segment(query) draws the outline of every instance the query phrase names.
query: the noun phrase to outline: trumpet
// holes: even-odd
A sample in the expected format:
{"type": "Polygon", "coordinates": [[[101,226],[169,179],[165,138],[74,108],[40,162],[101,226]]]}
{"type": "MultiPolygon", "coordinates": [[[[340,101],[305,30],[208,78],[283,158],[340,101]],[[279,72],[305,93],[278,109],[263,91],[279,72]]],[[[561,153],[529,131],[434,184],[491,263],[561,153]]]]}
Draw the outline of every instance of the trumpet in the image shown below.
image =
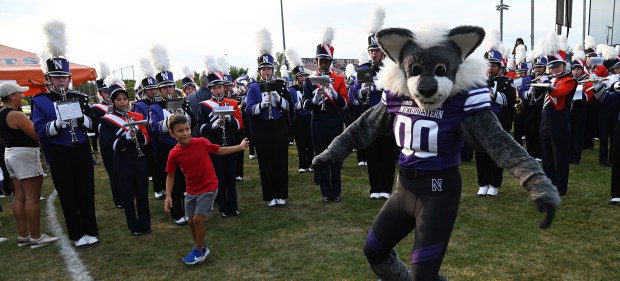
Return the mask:
{"type": "Polygon", "coordinates": [[[129,117],[127,109],[123,109],[121,113],[125,118],[127,122],[123,126],[127,128],[129,132],[128,133],[132,134],[132,140],[136,146],[138,159],[142,158],[145,156],[141,149],[137,139],[136,130],[135,126],[138,125],[144,125],[148,122],[145,120],[135,121],[134,117],[129,117]]]}
{"type": "MultiPolygon", "coordinates": [[[[76,135],[74,126],[73,122],[73,118],[69,120],[70,131],[72,142],[74,145],[78,143],[78,140],[76,135]]],[[[62,101],[67,101],[66,91],[64,87],[65,86],[61,86],[59,90],[60,96],[61,94],[62,101]]]]}
{"type": "MultiPolygon", "coordinates": [[[[327,84],[321,84],[321,88],[323,89],[323,98],[322,96],[323,102],[321,107],[321,111],[325,111],[326,109],[327,96],[326,89],[329,89],[329,85],[327,84]]],[[[321,74],[322,76],[326,76],[325,71],[323,70],[321,70],[321,74]]]]}
{"type": "MultiPolygon", "coordinates": [[[[221,120],[222,124],[222,145],[220,146],[227,146],[226,133],[226,121],[224,115],[219,115],[219,119],[221,120]]],[[[222,106],[221,101],[224,98],[222,97],[216,97],[216,99],[218,102],[218,106],[222,106]]],[[[225,103],[224,106],[228,106],[228,103],[225,103]]],[[[271,111],[270,112],[271,114],[271,111]]]]}

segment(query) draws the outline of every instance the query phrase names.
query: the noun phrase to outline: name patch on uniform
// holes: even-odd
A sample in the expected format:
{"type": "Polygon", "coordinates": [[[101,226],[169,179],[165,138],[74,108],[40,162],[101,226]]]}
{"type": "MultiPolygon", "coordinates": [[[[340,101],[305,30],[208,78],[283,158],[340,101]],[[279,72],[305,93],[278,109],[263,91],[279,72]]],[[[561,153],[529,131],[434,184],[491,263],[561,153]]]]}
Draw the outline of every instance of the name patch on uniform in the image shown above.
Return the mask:
{"type": "Polygon", "coordinates": [[[437,119],[442,119],[443,115],[443,110],[426,110],[418,107],[408,106],[404,106],[404,105],[400,107],[399,111],[400,113],[411,114],[415,115],[424,116],[437,119]]]}

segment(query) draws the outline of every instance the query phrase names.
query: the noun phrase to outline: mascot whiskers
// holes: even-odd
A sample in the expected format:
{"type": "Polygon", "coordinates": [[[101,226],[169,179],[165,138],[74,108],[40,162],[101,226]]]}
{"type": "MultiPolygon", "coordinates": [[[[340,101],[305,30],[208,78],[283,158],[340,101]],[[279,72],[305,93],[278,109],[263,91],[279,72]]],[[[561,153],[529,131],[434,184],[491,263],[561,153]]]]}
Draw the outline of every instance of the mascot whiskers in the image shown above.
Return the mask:
{"type": "Polygon", "coordinates": [[[344,160],[355,149],[364,148],[380,134],[393,134],[400,149],[397,188],[378,214],[367,237],[364,253],[374,273],[383,280],[447,280],[438,273],[456,220],[462,186],[459,169],[461,148],[465,139],[475,148],[484,150],[499,166],[508,170],[528,192],[539,211],[545,213],[539,228],[548,228],[561,201],[557,191],[535,160],[504,131],[490,108],[490,93],[486,84],[485,61],[470,56],[483,40],[485,33],[481,27],[461,26],[449,29],[432,26],[424,26],[417,29],[390,28],[377,31],[376,36],[380,47],[390,59],[385,62],[378,85],[385,89],[381,103],[368,110],[329,145],[327,149],[313,159],[313,166],[319,169],[326,164],[344,160]],[[410,258],[411,270],[399,259],[394,250],[395,245],[415,229],[415,238],[410,258]]]}

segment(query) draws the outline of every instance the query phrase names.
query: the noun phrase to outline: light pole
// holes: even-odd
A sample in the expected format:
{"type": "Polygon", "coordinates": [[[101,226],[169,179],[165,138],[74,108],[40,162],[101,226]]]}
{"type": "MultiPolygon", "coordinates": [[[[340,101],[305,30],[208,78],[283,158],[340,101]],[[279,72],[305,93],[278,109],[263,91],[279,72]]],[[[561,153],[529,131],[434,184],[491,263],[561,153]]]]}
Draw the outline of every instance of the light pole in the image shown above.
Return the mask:
{"type": "MultiPolygon", "coordinates": [[[[287,51],[286,50],[285,37],[284,25],[283,14],[283,7],[282,0],[280,0],[281,12],[281,24],[282,28],[283,44],[283,52],[287,51]]],[[[285,55],[284,57],[284,62],[285,66],[287,64],[285,55]]]]}
{"type": "Polygon", "coordinates": [[[496,10],[500,12],[500,41],[503,41],[503,10],[507,10],[509,9],[509,5],[505,4],[503,4],[503,0],[500,0],[500,5],[498,5],[496,6],[496,10]]]}

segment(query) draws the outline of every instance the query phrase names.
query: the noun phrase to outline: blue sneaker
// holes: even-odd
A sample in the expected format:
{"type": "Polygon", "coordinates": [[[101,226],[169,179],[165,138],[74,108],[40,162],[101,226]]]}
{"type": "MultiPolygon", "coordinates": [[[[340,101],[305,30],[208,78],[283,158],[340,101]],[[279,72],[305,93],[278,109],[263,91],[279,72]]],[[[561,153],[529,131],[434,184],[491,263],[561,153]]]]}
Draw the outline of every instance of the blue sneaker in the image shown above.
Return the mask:
{"type": "Polygon", "coordinates": [[[197,249],[198,248],[193,248],[193,250],[186,257],[182,259],[183,263],[187,264],[188,265],[192,265],[196,264],[201,263],[205,260],[206,257],[209,253],[209,249],[205,247],[202,252],[197,249]]]}

